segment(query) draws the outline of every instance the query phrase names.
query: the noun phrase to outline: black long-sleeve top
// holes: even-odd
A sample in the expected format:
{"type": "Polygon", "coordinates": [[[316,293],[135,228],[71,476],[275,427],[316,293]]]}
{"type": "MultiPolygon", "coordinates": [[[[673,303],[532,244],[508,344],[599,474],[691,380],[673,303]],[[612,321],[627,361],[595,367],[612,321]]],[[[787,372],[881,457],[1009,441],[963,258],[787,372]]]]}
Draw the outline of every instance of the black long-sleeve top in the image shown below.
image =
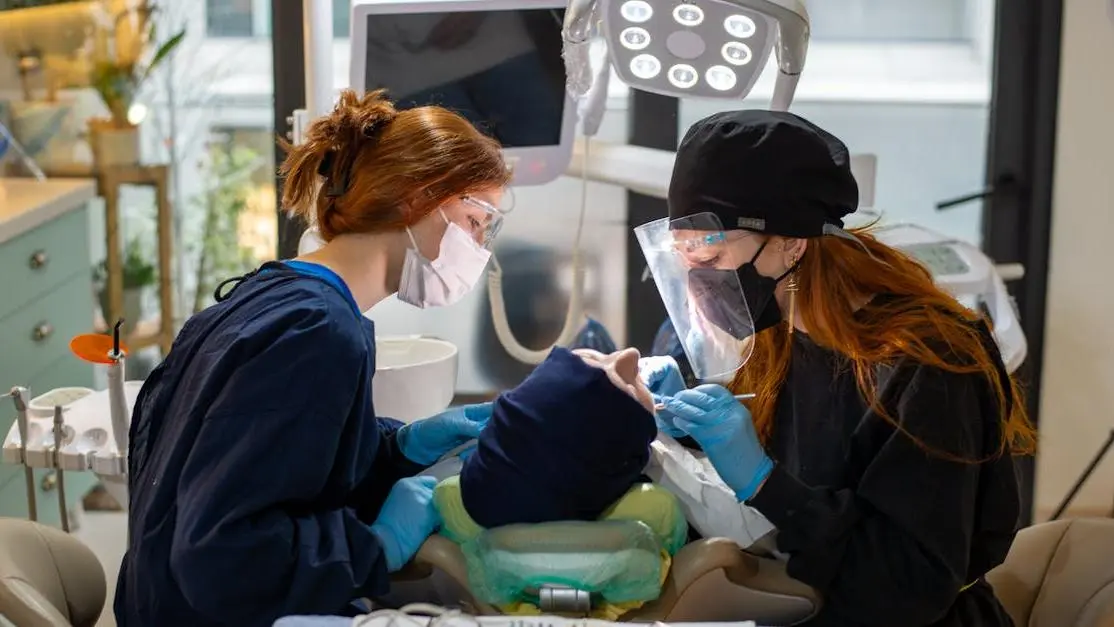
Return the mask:
{"type": "MultiPolygon", "coordinates": [[[[925,451],[910,435],[929,447],[976,461],[997,451],[1000,437],[998,402],[984,375],[956,374],[920,364],[902,363],[879,369],[878,389],[887,414],[900,423],[903,433],[872,411],[861,395],[852,371],[844,360],[798,333],[794,335],[790,372],[777,404],[770,453],[777,466],[750,503],[778,527],[778,548],[789,555],[788,574],[818,589],[825,597],[825,606],[809,627],[935,627],[1008,626],[1013,624],[982,575],[1003,561],[1014,538],[1021,508],[1013,459],[1007,455],[979,463],[952,461],[925,451]]],[[[984,340],[992,345],[988,330],[983,329],[984,340]]]]}

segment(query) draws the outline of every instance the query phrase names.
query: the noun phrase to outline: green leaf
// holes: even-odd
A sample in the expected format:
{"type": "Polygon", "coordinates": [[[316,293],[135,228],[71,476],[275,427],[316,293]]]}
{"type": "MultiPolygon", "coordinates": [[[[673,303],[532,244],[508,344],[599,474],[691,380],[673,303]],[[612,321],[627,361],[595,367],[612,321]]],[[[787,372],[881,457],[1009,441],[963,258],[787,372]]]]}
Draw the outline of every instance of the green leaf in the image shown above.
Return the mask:
{"type": "Polygon", "coordinates": [[[158,49],[147,68],[140,82],[145,81],[152,71],[158,67],[161,63],[183,40],[187,30],[183,29],[167,41],[158,49]]]}

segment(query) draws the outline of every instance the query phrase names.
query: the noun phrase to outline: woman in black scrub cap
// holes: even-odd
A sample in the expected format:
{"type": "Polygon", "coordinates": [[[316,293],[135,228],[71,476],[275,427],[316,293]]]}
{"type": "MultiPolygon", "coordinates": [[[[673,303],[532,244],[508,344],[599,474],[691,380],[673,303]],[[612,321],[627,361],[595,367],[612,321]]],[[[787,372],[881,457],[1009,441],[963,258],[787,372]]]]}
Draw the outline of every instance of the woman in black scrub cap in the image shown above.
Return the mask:
{"type": "MultiPolygon", "coordinates": [[[[1013,623],[982,576],[1004,560],[1019,522],[1020,502],[1013,457],[1032,453],[1036,439],[1016,383],[1007,373],[987,322],[936,286],[928,271],[908,256],[877,241],[868,228],[844,230],[843,218],[857,210],[858,192],[843,142],[790,112],[742,111],[716,114],[693,125],[680,146],[668,196],[672,220],[712,213],[724,227],[724,237],[687,262],[707,273],[736,273],[753,321],[753,329],[732,332],[752,338],[752,355],[727,386],[703,385],[685,391],[677,364],[670,358],[644,358],[641,373],[665,408],[657,416],[661,430],[696,441],[740,499],[758,510],[778,528],[778,548],[789,555],[788,573],[824,594],[824,608],[809,625],[816,627],[902,626],[911,627],[1007,626],[1013,623]],[[755,393],[744,405],[732,395],[755,393]]],[[[714,302],[696,302],[703,311],[714,310],[714,302]]]]}

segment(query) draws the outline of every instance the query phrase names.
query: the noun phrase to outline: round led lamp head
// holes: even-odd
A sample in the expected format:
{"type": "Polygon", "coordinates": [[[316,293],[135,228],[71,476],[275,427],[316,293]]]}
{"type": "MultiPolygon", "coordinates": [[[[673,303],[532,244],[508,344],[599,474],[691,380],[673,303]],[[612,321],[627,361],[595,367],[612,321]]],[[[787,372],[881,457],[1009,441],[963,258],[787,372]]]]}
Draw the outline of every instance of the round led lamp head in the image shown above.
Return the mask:
{"type": "Polygon", "coordinates": [[[679,4],[673,10],[672,14],[675,21],[682,26],[687,27],[695,27],[701,24],[704,19],[704,11],[699,6],[692,4],[679,4]]]}
{"type": "Polygon", "coordinates": [[[677,64],[670,68],[668,74],[668,78],[671,84],[680,89],[689,89],[696,85],[699,79],[699,75],[697,71],[693,66],[686,64],[677,64]]]}
{"type": "Polygon", "coordinates": [[[735,88],[738,78],[735,72],[731,69],[725,66],[719,65],[713,65],[705,73],[705,79],[709,86],[718,91],[726,92],[735,88]]]}
{"type": "Polygon", "coordinates": [[[645,49],[651,42],[650,34],[646,29],[635,26],[624,29],[620,34],[620,43],[627,49],[636,51],[645,49]]]}
{"type": "Polygon", "coordinates": [[[726,62],[732,65],[739,66],[747,65],[753,58],[753,53],[749,46],[741,42],[729,41],[723,47],[721,51],[721,55],[726,62]]]}
{"type": "Polygon", "coordinates": [[[649,54],[640,54],[632,59],[630,65],[630,71],[638,78],[644,80],[649,80],[654,78],[661,72],[661,61],[656,57],[649,54]]]}
{"type": "Polygon", "coordinates": [[[733,14],[725,19],[724,24],[724,28],[731,37],[738,39],[747,39],[755,35],[757,31],[757,26],[751,18],[745,15],[739,14],[733,14]]]}
{"type": "Polygon", "coordinates": [[[627,21],[635,23],[644,23],[650,20],[653,16],[653,8],[650,3],[644,0],[626,0],[620,7],[620,14],[627,21]]]}

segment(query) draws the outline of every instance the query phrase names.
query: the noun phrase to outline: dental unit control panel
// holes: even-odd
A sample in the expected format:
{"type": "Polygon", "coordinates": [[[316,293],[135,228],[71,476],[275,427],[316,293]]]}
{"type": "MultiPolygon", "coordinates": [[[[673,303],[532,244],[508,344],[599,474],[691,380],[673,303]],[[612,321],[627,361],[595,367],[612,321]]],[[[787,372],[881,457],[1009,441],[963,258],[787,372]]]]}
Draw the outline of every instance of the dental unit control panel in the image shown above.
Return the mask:
{"type": "Polygon", "coordinates": [[[1003,277],[991,259],[977,247],[917,225],[907,224],[894,224],[877,229],[876,234],[880,241],[900,250],[921,262],[931,273],[937,285],[949,293],[966,306],[987,316],[993,322],[993,331],[1008,372],[1013,373],[1020,367],[1027,355],[1027,342],[1020,324],[1015,304],[1005,285],[1003,277]]]}

